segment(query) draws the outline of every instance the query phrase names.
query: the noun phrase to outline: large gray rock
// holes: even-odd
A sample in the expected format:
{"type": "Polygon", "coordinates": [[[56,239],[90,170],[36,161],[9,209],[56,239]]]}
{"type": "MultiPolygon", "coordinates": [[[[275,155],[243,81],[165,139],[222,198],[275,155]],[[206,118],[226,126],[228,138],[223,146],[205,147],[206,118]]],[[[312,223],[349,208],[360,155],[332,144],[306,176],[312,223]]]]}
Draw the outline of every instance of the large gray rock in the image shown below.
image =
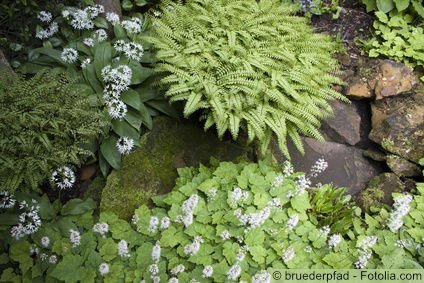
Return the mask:
{"type": "Polygon", "coordinates": [[[104,211],[112,211],[122,218],[129,219],[136,208],[143,204],[150,204],[152,196],[168,193],[174,187],[178,168],[207,164],[211,157],[229,161],[245,158],[247,149],[234,143],[220,141],[213,131],[204,132],[202,128],[185,121],[178,122],[165,117],[156,117],[154,121],[152,131],[143,136],[140,142],[140,148],[123,158],[120,170],[115,170],[108,176],[106,185],[102,193],[100,209],[104,211]]]}
{"type": "MultiPolygon", "coordinates": [[[[305,155],[303,156],[299,153],[291,143],[289,143],[289,149],[291,154],[292,162],[296,170],[307,173],[318,158],[324,158],[328,163],[328,168],[320,176],[311,180],[315,183],[332,183],[337,186],[347,188],[349,193],[356,196],[360,191],[364,189],[370,180],[375,176],[383,172],[380,164],[364,157],[361,150],[354,147],[332,142],[322,142],[309,138],[302,138],[305,150],[305,155]]],[[[285,160],[280,152],[275,142],[272,146],[276,159],[281,163],[285,160]]]]}
{"type": "MultiPolygon", "coordinates": [[[[379,107],[379,119],[373,117],[373,128],[369,135],[370,139],[379,144],[387,151],[402,157],[410,161],[417,163],[420,158],[424,155],[424,93],[417,93],[412,98],[399,103],[394,104],[389,107],[385,108],[384,105],[379,107]]],[[[373,110],[373,116],[375,116],[377,111],[373,110]]]]}
{"type": "Polygon", "coordinates": [[[398,176],[401,177],[413,177],[420,176],[421,172],[420,167],[417,165],[408,161],[403,158],[396,155],[388,155],[386,159],[387,164],[392,171],[398,176]]]}
{"type": "Polygon", "coordinates": [[[356,104],[353,103],[349,104],[336,100],[329,103],[331,104],[334,114],[332,117],[327,118],[323,120],[322,125],[321,132],[325,135],[327,140],[351,145],[355,145],[361,141],[361,117],[358,112],[356,104]]]}

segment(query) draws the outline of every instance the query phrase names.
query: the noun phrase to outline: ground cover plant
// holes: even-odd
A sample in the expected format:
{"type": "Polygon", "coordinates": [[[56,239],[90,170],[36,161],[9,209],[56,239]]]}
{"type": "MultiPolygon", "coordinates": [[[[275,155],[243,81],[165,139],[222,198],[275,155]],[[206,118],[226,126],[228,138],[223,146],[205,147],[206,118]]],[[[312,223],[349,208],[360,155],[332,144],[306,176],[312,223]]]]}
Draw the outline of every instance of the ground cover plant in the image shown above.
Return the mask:
{"type": "Polygon", "coordinates": [[[28,81],[16,75],[4,73],[0,76],[0,170],[1,188],[11,192],[18,191],[38,190],[40,184],[56,172],[54,182],[69,188],[73,182],[66,184],[62,181],[75,179],[74,170],[93,154],[87,145],[102,133],[102,127],[98,126],[107,122],[101,113],[90,108],[88,97],[81,93],[72,80],[64,73],[49,71],[41,71],[28,81]]]}
{"type": "Polygon", "coordinates": [[[107,13],[103,16],[104,8],[100,5],[86,7],[82,9],[74,7],[64,7],[60,16],[55,17],[48,11],[40,12],[39,17],[41,24],[37,30],[36,37],[43,41],[43,47],[33,49],[29,54],[29,61],[21,67],[21,71],[30,73],[44,67],[59,68],[63,69],[79,79],[81,90],[92,99],[94,108],[103,108],[110,116],[111,126],[106,130],[107,136],[92,144],[96,150],[101,170],[105,176],[111,168],[119,168],[121,160],[121,155],[129,153],[138,143],[141,133],[152,126],[152,119],[158,112],[176,116],[175,112],[154,88],[149,80],[153,73],[149,66],[151,59],[149,51],[143,43],[139,41],[139,36],[146,32],[143,16],[139,13],[122,21],[116,13],[107,13]]]}
{"type": "Polygon", "coordinates": [[[323,140],[322,136],[319,132],[320,120],[332,112],[327,100],[346,98],[331,88],[333,84],[342,83],[334,74],[337,69],[337,62],[333,57],[338,47],[329,37],[321,34],[314,34],[304,18],[293,16],[299,8],[272,0],[256,1],[199,1],[183,3],[176,1],[164,5],[159,17],[154,17],[152,35],[146,39],[156,47],[156,70],[164,75],[160,82],[167,87],[166,95],[172,102],[181,101],[185,102],[184,116],[187,117],[200,110],[206,129],[215,126],[220,137],[228,131],[236,140],[241,129],[247,132],[249,141],[258,140],[263,153],[266,151],[272,136],[276,136],[282,153],[289,157],[286,141],[288,136],[302,153],[303,148],[299,133],[323,140]]]}
{"type": "MultiPolygon", "coordinates": [[[[377,215],[362,217],[360,213],[351,212],[347,209],[352,226],[344,229],[337,228],[338,220],[329,218],[325,226],[316,219],[316,205],[311,202],[312,194],[318,193],[326,187],[310,187],[308,177],[303,173],[294,173],[289,162],[282,168],[274,168],[268,162],[252,163],[214,162],[212,167],[189,168],[181,169],[175,188],[171,193],[154,198],[154,208],[142,206],[136,210],[131,224],[108,212],[101,213],[99,218],[93,215],[94,201],[74,199],[63,206],[57,201],[51,205],[46,198],[1,193],[0,203],[2,212],[0,237],[4,243],[1,247],[1,264],[5,267],[0,282],[18,282],[22,279],[47,282],[58,280],[66,282],[92,282],[96,279],[101,282],[135,281],[152,282],[189,282],[195,280],[202,282],[270,282],[270,269],[276,268],[419,268],[424,262],[424,248],[422,244],[424,221],[424,187],[420,186],[415,196],[401,194],[395,195],[395,202],[391,210],[382,209],[377,215]]],[[[331,205],[332,198],[322,198],[323,205],[331,205]]]]}

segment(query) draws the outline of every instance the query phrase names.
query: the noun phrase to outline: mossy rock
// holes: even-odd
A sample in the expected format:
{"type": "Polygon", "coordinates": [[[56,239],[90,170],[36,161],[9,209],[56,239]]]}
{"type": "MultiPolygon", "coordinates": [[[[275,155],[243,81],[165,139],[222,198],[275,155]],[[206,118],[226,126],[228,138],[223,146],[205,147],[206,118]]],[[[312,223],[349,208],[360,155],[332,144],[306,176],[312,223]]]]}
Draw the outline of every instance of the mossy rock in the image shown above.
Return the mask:
{"type": "Polygon", "coordinates": [[[123,158],[121,168],[112,172],[108,177],[106,185],[103,190],[100,207],[101,211],[111,211],[117,214],[122,218],[129,219],[136,208],[143,204],[151,204],[151,196],[168,193],[174,187],[177,176],[177,168],[207,164],[211,157],[228,161],[236,161],[247,158],[247,148],[238,145],[229,141],[225,142],[219,140],[212,131],[206,133],[199,127],[188,122],[177,122],[165,117],[156,117],[154,121],[152,131],[143,136],[140,142],[140,147],[134,152],[123,158]]]}

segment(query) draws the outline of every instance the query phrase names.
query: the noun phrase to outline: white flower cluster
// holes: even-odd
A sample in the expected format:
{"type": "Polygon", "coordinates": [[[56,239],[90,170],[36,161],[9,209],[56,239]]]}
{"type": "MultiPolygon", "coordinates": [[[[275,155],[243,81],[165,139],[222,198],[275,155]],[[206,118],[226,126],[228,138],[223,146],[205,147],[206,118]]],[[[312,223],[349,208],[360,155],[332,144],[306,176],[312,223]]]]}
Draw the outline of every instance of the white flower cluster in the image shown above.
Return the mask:
{"type": "Polygon", "coordinates": [[[87,59],[84,59],[81,63],[80,67],[83,69],[87,68],[87,66],[91,63],[91,59],[89,58],[85,58],[87,59]]]}
{"type": "Polygon", "coordinates": [[[409,206],[410,203],[413,199],[411,195],[405,195],[401,196],[398,196],[398,197],[394,199],[393,209],[388,219],[388,223],[387,225],[392,232],[395,232],[399,230],[403,225],[403,217],[407,215],[409,212],[410,207],[409,206]]]}
{"type": "Polygon", "coordinates": [[[225,241],[226,240],[230,239],[231,237],[231,235],[229,231],[227,230],[223,230],[225,231],[222,231],[220,235],[221,239],[225,241]]]}
{"type": "Polygon", "coordinates": [[[255,228],[261,226],[269,217],[271,213],[271,209],[268,207],[266,207],[261,210],[260,211],[255,213],[243,214],[238,217],[238,219],[241,223],[243,225],[249,225],[251,229],[252,228],[255,228]]]}
{"type": "Polygon", "coordinates": [[[15,196],[6,191],[1,191],[0,194],[0,209],[8,209],[14,207],[16,201],[15,196]]]}
{"type": "Polygon", "coordinates": [[[41,239],[41,245],[46,248],[48,248],[48,247],[50,244],[50,238],[47,236],[43,236],[41,239]]]}
{"type": "Polygon", "coordinates": [[[160,243],[158,240],[155,245],[154,247],[153,245],[151,256],[154,263],[155,261],[155,263],[159,262],[159,261],[161,254],[161,248],[160,243]]]}
{"type": "Polygon", "coordinates": [[[64,48],[61,54],[61,60],[65,62],[66,63],[72,63],[76,62],[78,58],[78,54],[77,50],[76,50],[72,48],[64,48]]]}
{"type": "Polygon", "coordinates": [[[60,189],[67,189],[72,187],[75,181],[75,175],[73,171],[68,167],[64,166],[59,168],[53,172],[51,177],[51,181],[56,184],[56,186],[60,189]]]}
{"type": "Polygon", "coordinates": [[[241,202],[245,202],[248,198],[249,196],[249,192],[238,187],[237,187],[232,191],[230,193],[230,198],[231,206],[234,206],[241,202]]]}
{"type": "Polygon", "coordinates": [[[232,280],[237,280],[241,273],[241,268],[239,264],[237,263],[233,265],[229,268],[229,269],[226,274],[227,275],[227,279],[232,280]]]}
{"type": "Polygon", "coordinates": [[[104,7],[101,5],[96,5],[94,6],[87,6],[84,10],[75,8],[67,8],[62,11],[62,15],[66,20],[70,20],[70,24],[74,29],[81,30],[88,30],[94,28],[94,20],[99,14],[104,13],[104,7]]]}
{"type": "Polygon", "coordinates": [[[283,175],[286,177],[291,176],[293,174],[294,170],[293,166],[290,162],[286,160],[286,162],[285,160],[282,166],[283,168],[283,175]]]}
{"type": "Polygon", "coordinates": [[[288,220],[286,226],[288,230],[292,230],[297,225],[299,221],[299,217],[298,214],[295,214],[291,216],[288,220]]]}
{"type": "Polygon", "coordinates": [[[284,262],[285,263],[287,264],[289,262],[294,258],[296,254],[295,255],[295,251],[293,247],[291,246],[287,248],[283,253],[282,258],[284,262]]]}
{"type": "Polygon", "coordinates": [[[161,221],[160,227],[161,229],[165,229],[169,228],[170,224],[170,218],[166,216],[162,218],[161,221]]]}
{"type": "Polygon", "coordinates": [[[190,226],[193,222],[193,217],[194,209],[195,209],[197,205],[199,200],[199,196],[196,194],[192,194],[188,199],[183,202],[182,207],[182,215],[177,216],[177,217],[176,221],[180,223],[182,222],[185,226],[186,227],[190,226]]]}
{"type": "Polygon", "coordinates": [[[112,12],[108,12],[107,14],[106,12],[106,20],[112,24],[112,26],[114,26],[120,23],[120,19],[118,14],[112,12]]]}
{"type": "Polygon", "coordinates": [[[125,155],[130,153],[134,147],[135,144],[133,139],[132,139],[128,137],[121,137],[117,140],[116,145],[117,149],[120,154],[125,155]]]}
{"type": "Polygon", "coordinates": [[[177,265],[171,269],[171,274],[175,275],[174,276],[185,271],[185,266],[181,264],[180,264],[178,265],[177,265]]]}
{"type": "Polygon", "coordinates": [[[120,98],[121,93],[128,90],[130,83],[131,85],[132,72],[131,68],[125,65],[120,65],[114,69],[109,65],[102,69],[101,73],[103,80],[106,84],[104,91],[104,96],[105,104],[108,108],[108,112],[112,119],[123,119],[127,112],[127,106],[120,98]]]}
{"type": "Polygon", "coordinates": [[[124,29],[130,34],[136,34],[141,32],[141,25],[142,23],[140,19],[136,17],[134,17],[130,20],[123,20],[121,24],[124,29]]]}
{"type": "Polygon", "coordinates": [[[114,45],[114,47],[118,52],[122,52],[128,58],[133,60],[140,61],[142,57],[144,54],[144,50],[142,46],[140,44],[132,42],[126,42],[123,40],[117,40],[114,45]]]}
{"type": "Polygon", "coordinates": [[[93,231],[100,234],[104,239],[109,230],[109,225],[107,223],[103,222],[98,222],[100,223],[96,223],[93,227],[93,231]]]}
{"type": "Polygon", "coordinates": [[[310,171],[310,176],[312,177],[316,177],[327,169],[328,165],[328,164],[323,158],[319,158],[311,168],[310,171]]]}
{"type": "Polygon", "coordinates": [[[56,255],[52,255],[48,258],[50,259],[48,260],[50,264],[56,264],[58,260],[58,259],[56,255]]]}
{"type": "Polygon", "coordinates": [[[94,37],[98,42],[102,42],[106,40],[107,38],[107,34],[105,30],[103,29],[97,29],[94,33],[94,37]]]}
{"type": "Polygon", "coordinates": [[[168,281],[168,283],[179,283],[179,282],[178,278],[174,277],[171,277],[168,281]]]}
{"type": "Polygon", "coordinates": [[[333,248],[337,247],[341,242],[342,240],[342,236],[339,234],[333,234],[329,237],[328,244],[328,245],[330,249],[333,248]]]}
{"type": "Polygon", "coordinates": [[[358,251],[359,255],[358,259],[354,264],[357,269],[362,269],[366,267],[368,263],[368,261],[372,256],[372,251],[369,249],[372,248],[377,242],[377,237],[375,236],[366,236],[365,238],[361,240],[362,241],[358,243],[358,251]]]}
{"type": "Polygon", "coordinates": [[[124,240],[120,240],[120,242],[118,244],[118,255],[122,257],[120,258],[126,258],[130,257],[129,251],[128,248],[128,243],[124,240]]]}
{"type": "Polygon", "coordinates": [[[279,186],[282,185],[282,184],[284,180],[284,176],[282,174],[278,174],[274,180],[271,186],[274,188],[279,186]]]}
{"type": "Polygon", "coordinates": [[[288,194],[287,192],[287,197],[290,198],[301,195],[305,193],[306,193],[306,189],[307,189],[310,187],[311,183],[310,179],[308,178],[303,174],[303,175],[297,177],[296,180],[295,190],[289,190],[288,194]]]}
{"type": "Polygon", "coordinates": [[[324,226],[320,228],[320,237],[324,237],[326,238],[330,232],[330,227],[328,226],[324,226]]]}
{"type": "Polygon", "coordinates": [[[206,265],[208,266],[205,266],[202,272],[202,277],[205,278],[209,278],[213,275],[213,271],[214,271],[212,266],[210,265],[206,265]]]}
{"type": "Polygon", "coordinates": [[[263,270],[253,276],[252,279],[252,283],[270,283],[271,281],[271,275],[265,270],[263,270]]]}
{"type": "MultiPolygon", "coordinates": [[[[45,29],[44,29],[37,27],[36,37],[40,39],[44,39],[52,37],[54,34],[58,32],[59,28],[57,22],[53,22],[45,29]]],[[[37,17],[41,22],[46,23],[50,23],[52,20],[52,15],[50,12],[44,11],[40,11],[37,17]]]]}
{"type": "Polygon", "coordinates": [[[70,230],[70,241],[73,247],[76,247],[80,245],[81,238],[80,233],[81,232],[71,229],[70,230]]]}
{"type": "Polygon", "coordinates": [[[159,272],[159,268],[157,264],[156,263],[152,263],[154,264],[149,265],[149,272],[153,275],[157,275],[159,272]]]}
{"type": "Polygon", "coordinates": [[[106,263],[101,263],[98,270],[100,271],[98,272],[102,275],[100,276],[104,276],[109,273],[109,265],[106,263]]]}
{"type": "Polygon", "coordinates": [[[153,216],[150,218],[148,231],[152,233],[156,233],[158,229],[159,223],[159,218],[155,216],[153,216]]]}
{"type": "Polygon", "coordinates": [[[46,11],[40,11],[37,16],[37,17],[41,22],[50,23],[52,19],[52,14],[50,12],[46,11]]]}
{"type": "Polygon", "coordinates": [[[410,239],[406,240],[400,239],[402,240],[398,240],[395,244],[395,246],[405,249],[411,249],[419,250],[421,248],[421,244],[417,243],[410,239]]]}
{"type": "Polygon", "coordinates": [[[39,215],[39,211],[40,207],[34,199],[32,199],[32,204],[30,205],[25,201],[20,202],[19,209],[24,210],[18,217],[18,224],[12,227],[10,231],[12,237],[18,240],[26,235],[30,235],[38,231],[41,226],[41,219],[39,215]]]}
{"type": "Polygon", "coordinates": [[[91,37],[86,37],[88,38],[84,38],[83,41],[84,44],[90,47],[93,47],[95,43],[93,38],[91,37]]]}
{"type": "Polygon", "coordinates": [[[201,245],[202,242],[203,244],[203,240],[202,237],[198,236],[195,236],[193,242],[190,244],[185,245],[184,249],[184,253],[187,255],[192,256],[196,254],[199,250],[201,245]]]}

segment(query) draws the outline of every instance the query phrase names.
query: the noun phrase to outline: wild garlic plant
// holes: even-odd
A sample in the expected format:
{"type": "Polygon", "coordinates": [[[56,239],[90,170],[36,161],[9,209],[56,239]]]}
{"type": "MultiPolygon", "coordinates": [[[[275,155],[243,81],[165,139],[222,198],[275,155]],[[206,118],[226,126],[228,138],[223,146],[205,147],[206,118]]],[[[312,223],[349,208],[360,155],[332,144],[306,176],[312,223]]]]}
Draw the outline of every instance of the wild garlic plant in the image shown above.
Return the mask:
{"type": "Polygon", "coordinates": [[[101,170],[106,175],[110,168],[119,168],[121,160],[121,156],[130,153],[138,144],[139,138],[143,131],[152,127],[152,117],[162,112],[169,115],[176,115],[172,108],[150,84],[153,72],[150,67],[152,61],[149,49],[141,39],[142,35],[148,32],[148,25],[141,14],[135,14],[131,17],[121,19],[116,13],[104,13],[104,7],[100,5],[82,7],[64,7],[60,15],[53,16],[49,11],[40,11],[38,17],[40,24],[37,28],[36,37],[42,40],[43,46],[32,50],[29,55],[29,62],[21,68],[25,72],[29,72],[45,66],[54,68],[61,67],[79,79],[80,89],[91,101],[92,106],[96,108],[103,108],[110,118],[104,124],[99,126],[105,129],[106,136],[94,141],[91,146],[97,153],[101,170]]]}
{"type": "MultiPolygon", "coordinates": [[[[394,194],[395,203],[391,211],[381,210],[378,215],[352,215],[350,221],[354,223],[343,234],[335,229],[338,219],[325,225],[314,221],[316,210],[311,194],[322,187],[309,187],[299,194],[291,194],[299,184],[299,177],[306,174],[293,172],[288,162],[281,168],[276,168],[266,162],[250,163],[213,162],[211,167],[190,168],[180,169],[176,187],[168,194],[155,197],[153,207],[142,206],[136,210],[131,224],[110,212],[102,212],[99,217],[93,216],[94,201],[74,199],[62,206],[58,202],[51,204],[46,197],[26,197],[30,207],[34,198],[40,207],[38,213],[43,224],[33,233],[24,235],[18,239],[12,236],[10,229],[19,224],[19,207],[23,200],[20,196],[0,192],[0,235],[4,242],[0,248],[4,269],[0,281],[49,281],[56,280],[70,282],[117,282],[121,281],[146,282],[270,282],[273,268],[416,268],[423,265],[424,233],[423,216],[424,186],[420,183],[416,195],[394,194]],[[393,220],[397,230],[391,230],[393,220]]],[[[322,199],[332,205],[332,199],[322,199]]]]}

